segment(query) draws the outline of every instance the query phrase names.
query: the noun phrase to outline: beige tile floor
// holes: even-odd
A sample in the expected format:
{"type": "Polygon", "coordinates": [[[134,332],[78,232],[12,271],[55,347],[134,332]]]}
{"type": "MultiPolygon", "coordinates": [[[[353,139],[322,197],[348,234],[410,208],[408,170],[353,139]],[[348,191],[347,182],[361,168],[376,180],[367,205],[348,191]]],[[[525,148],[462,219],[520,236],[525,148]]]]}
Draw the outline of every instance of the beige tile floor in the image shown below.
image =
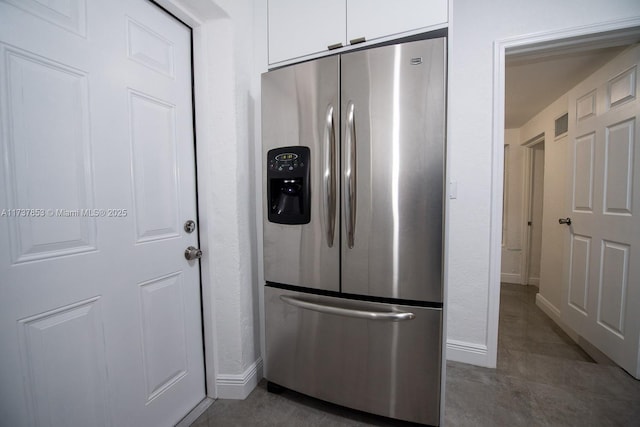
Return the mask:
{"type": "MultiPolygon", "coordinates": [[[[501,291],[500,321],[497,369],[489,369],[453,362],[447,362],[445,426],[640,426],[640,383],[617,367],[596,364],[535,305],[536,287],[503,284],[501,291]]],[[[407,426],[412,425],[343,408],[288,391],[280,395],[268,394],[264,380],[245,401],[218,400],[193,423],[191,427],[236,426],[407,426]]]]}

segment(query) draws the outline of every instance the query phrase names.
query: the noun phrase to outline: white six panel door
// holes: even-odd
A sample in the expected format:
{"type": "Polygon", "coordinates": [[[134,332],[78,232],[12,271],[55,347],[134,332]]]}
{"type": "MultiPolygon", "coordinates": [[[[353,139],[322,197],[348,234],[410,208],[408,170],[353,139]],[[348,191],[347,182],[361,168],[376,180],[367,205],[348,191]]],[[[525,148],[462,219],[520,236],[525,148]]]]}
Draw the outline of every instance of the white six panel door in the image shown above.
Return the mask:
{"type": "Polygon", "coordinates": [[[172,426],[205,396],[200,303],[199,264],[184,258],[185,247],[197,245],[197,234],[183,231],[184,221],[196,219],[195,178],[191,85],[191,34],[188,28],[146,0],[71,0],[64,2],[41,2],[34,0],[0,0],[0,120],[2,164],[0,182],[0,423],[15,426],[172,426]]]}
{"type": "Polygon", "coordinates": [[[572,328],[634,376],[639,377],[640,290],[640,186],[638,179],[640,172],[640,132],[638,128],[640,117],[637,80],[640,46],[627,51],[575,88],[569,100],[570,131],[574,140],[570,147],[570,206],[567,211],[572,220],[571,228],[566,230],[571,239],[568,246],[567,287],[564,293],[562,317],[572,328]]]}

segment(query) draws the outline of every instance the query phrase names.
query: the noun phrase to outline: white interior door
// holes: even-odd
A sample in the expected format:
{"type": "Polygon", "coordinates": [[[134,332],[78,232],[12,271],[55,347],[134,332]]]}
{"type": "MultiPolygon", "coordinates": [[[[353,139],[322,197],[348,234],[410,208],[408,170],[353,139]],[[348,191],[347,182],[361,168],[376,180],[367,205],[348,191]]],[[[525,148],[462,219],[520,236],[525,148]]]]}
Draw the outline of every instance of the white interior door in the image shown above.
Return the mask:
{"type": "Polygon", "coordinates": [[[635,47],[617,58],[577,87],[569,100],[570,133],[573,142],[569,146],[570,198],[567,213],[572,222],[565,230],[569,238],[562,318],[582,336],[634,376],[639,377],[640,287],[640,158],[639,134],[640,106],[637,79],[640,47],[635,47]]]}
{"type": "Polygon", "coordinates": [[[541,266],[543,210],[544,190],[544,165],[545,159],[544,140],[531,148],[531,181],[529,219],[529,244],[527,276],[527,284],[532,285],[539,286],[540,282],[540,266],[541,266]]]}
{"type": "Polygon", "coordinates": [[[197,232],[189,234],[182,229],[185,221],[196,218],[191,82],[190,30],[147,0],[71,0],[67,1],[1,0],[0,7],[0,111],[2,167],[0,179],[0,424],[15,426],[163,426],[173,425],[205,396],[198,263],[184,259],[185,247],[197,245],[197,232]]]}

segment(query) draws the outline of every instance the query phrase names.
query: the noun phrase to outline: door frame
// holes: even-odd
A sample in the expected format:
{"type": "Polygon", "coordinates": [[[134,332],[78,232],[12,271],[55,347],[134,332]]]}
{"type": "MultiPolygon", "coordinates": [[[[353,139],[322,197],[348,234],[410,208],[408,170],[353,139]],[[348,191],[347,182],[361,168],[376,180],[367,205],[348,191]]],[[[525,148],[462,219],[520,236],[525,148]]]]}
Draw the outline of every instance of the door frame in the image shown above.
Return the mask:
{"type": "Polygon", "coordinates": [[[521,258],[521,272],[522,270],[521,284],[528,285],[529,277],[531,245],[531,227],[527,225],[531,218],[531,214],[533,207],[532,199],[533,195],[533,175],[534,171],[533,164],[534,159],[532,151],[536,145],[546,142],[544,132],[521,144],[526,149],[524,152],[524,181],[523,186],[524,190],[523,199],[523,211],[527,216],[526,220],[522,222],[522,234],[523,238],[522,247],[525,249],[521,258]]]}
{"type": "Polygon", "coordinates": [[[493,137],[491,163],[490,232],[489,265],[489,283],[487,317],[487,366],[495,367],[497,363],[498,330],[500,295],[503,187],[504,155],[503,151],[505,123],[505,93],[506,55],[523,54],[544,54],[555,50],[575,48],[589,43],[590,47],[605,46],[616,40],[624,39],[632,34],[637,34],[640,28],[640,18],[631,18],[560,30],[496,40],[494,44],[493,103],[492,115],[493,119],[492,130],[493,137]]]}
{"type": "Polygon", "coordinates": [[[227,15],[212,2],[210,11],[201,17],[195,15],[187,0],[150,0],[192,29],[192,80],[195,147],[196,177],[198,212],[198,227],[200,248],[204,249],[200,263],[201,302],[202,312],[203,344],[205,371],[205,388],[207,397],[215,399],[219,395],[217,387],[218,368],[217,351],[217,328],[215,314],[214,262],[211,249],[216,242],[210,237],[212,233],[212,223],[209,219],[214,215],[209,202],[212,186],[208,177],[212,176],[212,166],[205,160],[211,158],[211,145],[214,138],[210,129],[212,123],[197,118],[201,117],[214,117],[215,113],[212,103],[198,94],[211,92],[210,76],[215,73],[208,59],[210,51],[215,49],[207,35],[212,31],[215,20],[223,18],[227,15]]]}

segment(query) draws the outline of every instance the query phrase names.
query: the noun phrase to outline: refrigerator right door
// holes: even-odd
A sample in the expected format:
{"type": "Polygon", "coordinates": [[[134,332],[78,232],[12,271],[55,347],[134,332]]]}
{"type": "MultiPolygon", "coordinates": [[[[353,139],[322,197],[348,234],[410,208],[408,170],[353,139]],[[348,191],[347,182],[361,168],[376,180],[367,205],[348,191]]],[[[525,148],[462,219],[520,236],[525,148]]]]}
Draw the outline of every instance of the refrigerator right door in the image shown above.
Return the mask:
{"type": "Polygon", "coordinates": [[[442,248],[445,126],[445,38],[439,38],[382,47],[343,55],[341,62],[342,143],[342,174],[341,181],[343,200],[342,243],[342,292],[356,294],[416,301],[442,302],[442,248]]]}

